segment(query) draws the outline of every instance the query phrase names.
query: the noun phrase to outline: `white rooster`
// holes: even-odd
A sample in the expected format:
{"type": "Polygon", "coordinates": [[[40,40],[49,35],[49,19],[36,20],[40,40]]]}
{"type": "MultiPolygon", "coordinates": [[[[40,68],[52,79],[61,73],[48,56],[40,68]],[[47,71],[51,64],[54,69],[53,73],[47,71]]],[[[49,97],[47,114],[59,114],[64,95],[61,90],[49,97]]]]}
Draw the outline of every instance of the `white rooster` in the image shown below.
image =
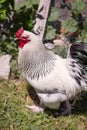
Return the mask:
{"type": "Polygon", "coordinates": [[[73,97],[74,99],[76,95],[87,87],[87,79],[85,71],[85,69],[84,69],[87,64],[87,45],[85,44],[75,44],[71,45],[70,52],[70,56],[65,59],[64,59],[59,56],[55,54],[51,51],[47,50],[40,39],[38,35],[35,35],[35,34],[25,30],[22,28],[21,28],[17,31],[16,36],[19,41],[19,48],[20,46],[18,60],[19,66],[22,71],[23,75],[33,87],[35,90],[40,100],[41,104],[41,106],[30,106],[26,105],[26,106],[36,112],[43,112],[45,107],[48,107],[52,109],[59,109],[60,106],[62,102],[65,102],[66,104],[66,108],[63,113],[64,114],[70,114],[71,112],[71,106],[69,102],[73,97]]]}

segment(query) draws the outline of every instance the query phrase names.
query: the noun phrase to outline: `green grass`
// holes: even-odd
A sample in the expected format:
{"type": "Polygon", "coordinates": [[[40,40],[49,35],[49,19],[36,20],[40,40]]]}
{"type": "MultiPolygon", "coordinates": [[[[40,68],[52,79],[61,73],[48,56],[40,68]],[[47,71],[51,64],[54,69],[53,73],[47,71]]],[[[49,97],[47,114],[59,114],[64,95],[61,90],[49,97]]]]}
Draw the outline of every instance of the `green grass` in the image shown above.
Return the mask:
{"type": "Polygon", "coordinates": [[[31,95],[35,94],[30,90],[32,89],[27,90],[28,86],[26,82],[22,80],[23,81],[7,80],[9,81],[1,80],[0,81],[0,130],[87,130],[87,93],[85,94],[84,95],[80,101],[78,101],[73,111],[73,114],[70,116],[58,116],[57,118],[53,117],[53,116],[49,109],[49,111],[43,114],[38,114],[34,113],[27,109],[26,109],[24,105],[27,104],[33,104],[33,102],[30,97],[28,91],[29,91],[31,91],[31,95]]]}

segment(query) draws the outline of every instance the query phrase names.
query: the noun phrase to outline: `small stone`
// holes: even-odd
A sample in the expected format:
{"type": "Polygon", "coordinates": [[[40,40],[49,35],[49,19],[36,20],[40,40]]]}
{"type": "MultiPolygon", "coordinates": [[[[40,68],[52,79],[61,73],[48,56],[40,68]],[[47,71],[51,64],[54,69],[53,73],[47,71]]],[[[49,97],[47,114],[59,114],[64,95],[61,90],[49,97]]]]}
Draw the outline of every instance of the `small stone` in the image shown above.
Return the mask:
{"type": "Polygon", "coordinates": [[[51,43],[47,43],[46,42],[45,47],[50,50],[54,48],[55,45],[51,43]]]}
{"type": "Polygon", "coordinates": [[[4,79],[8,79],[9,78],[10,70],[10,65],[11,55],[7,55],[9,54],[5,55],[4,55],[0,57],[0,77],[4,79]]]}

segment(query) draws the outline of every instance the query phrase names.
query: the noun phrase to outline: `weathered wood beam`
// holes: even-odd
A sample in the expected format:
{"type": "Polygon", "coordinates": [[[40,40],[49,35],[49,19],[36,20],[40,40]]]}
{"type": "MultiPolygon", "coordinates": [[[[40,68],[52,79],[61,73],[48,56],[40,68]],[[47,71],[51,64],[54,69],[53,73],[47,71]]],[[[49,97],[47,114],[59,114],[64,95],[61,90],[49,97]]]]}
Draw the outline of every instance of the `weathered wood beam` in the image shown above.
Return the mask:
{"type": "Polygon", "coordinates": [[[45,31],[46,23],[48,15],[50,5],[51,1],[52,0],[40,0],[37,13],[36,18],[36,22],[34,26],[34,32],[38,35],[40,35],[40,38],[43,39],[43,36],[45,31]]]}

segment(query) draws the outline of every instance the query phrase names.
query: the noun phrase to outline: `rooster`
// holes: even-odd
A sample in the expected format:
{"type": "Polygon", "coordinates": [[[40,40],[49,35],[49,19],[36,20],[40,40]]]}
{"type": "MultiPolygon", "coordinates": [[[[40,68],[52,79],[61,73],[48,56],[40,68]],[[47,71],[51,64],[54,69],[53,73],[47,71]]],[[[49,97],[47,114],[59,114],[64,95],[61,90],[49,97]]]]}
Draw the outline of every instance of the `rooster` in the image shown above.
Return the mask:
{"type": "Polygon", "coordinates": [[[66,106],[62,113],[65,114],[71,114],[71,107],[70,100],[74,99],[80,92],[85,90],[87,86],[87,77],[85,69],[87,64],[87,45],[85,44],[72,44],[69,51],[69,56],[65,59],[57,55],[53,52],[46,49],[44,45],[38,35],[35,35],[34,33],[27,31],[22,28],[20,28],[16,33],[16,38],[18,39],[19,43],[19,48],[18,63],[23,75],[33,87],[35,90],[40,100],[40,106],[32,106],[26,105],[26,107],[27,107],[33,111],[38,112],[43,112],[46,107],[50,107],[48,108],[53,109],[59,110],[61,103],[65,102],[66,106]]]}

